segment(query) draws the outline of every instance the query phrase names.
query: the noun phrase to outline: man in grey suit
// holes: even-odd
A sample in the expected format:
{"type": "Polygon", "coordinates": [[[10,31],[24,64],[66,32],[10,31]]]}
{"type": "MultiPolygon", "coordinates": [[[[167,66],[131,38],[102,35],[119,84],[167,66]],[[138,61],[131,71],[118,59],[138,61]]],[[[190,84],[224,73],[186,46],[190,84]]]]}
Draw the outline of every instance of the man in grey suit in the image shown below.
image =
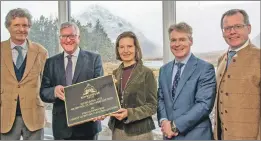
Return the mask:
{"type": "Polygon", "coordinates": [[[60,41],[61,45],[64,50],[65,51],[48,59],[45,65],[40,93],[41,98],[44,102],[53,103],[53,123],[52,121],[53,129],[53,134],[55,139],[62,140],[96,140],[99,132],[101,131],[101,125],[100,121],[92,121],[79,125],[71,127],[71,128],[67,126],[67,122],[66,118],[64,102],[64,86],[70,85],[91,79],[98,77],[103,75],[103,70],[102,63],[100,55],[83,50],[79,48],[80,36],[80,32],[78,26],[73,23],[68,22],[61,24],[60,33],[60,41]]]}
{"type": "Polygon", "coordinates": [[[213,139],[211,122],[209,116],[214,104],[216,89],[215,69],[212,64],[206,62],[194,56],[191,52],[191,47],[193,43],[192,32],[192,27],[183,22],[175,25],[171,25],[169,29],[170,49],[175,57],[174,61],[169,62],[160,68],[158,95],[158,106],[157,113],[159,124],[164,135],[164,139],[181,140],[208,140],[213,139]]]}

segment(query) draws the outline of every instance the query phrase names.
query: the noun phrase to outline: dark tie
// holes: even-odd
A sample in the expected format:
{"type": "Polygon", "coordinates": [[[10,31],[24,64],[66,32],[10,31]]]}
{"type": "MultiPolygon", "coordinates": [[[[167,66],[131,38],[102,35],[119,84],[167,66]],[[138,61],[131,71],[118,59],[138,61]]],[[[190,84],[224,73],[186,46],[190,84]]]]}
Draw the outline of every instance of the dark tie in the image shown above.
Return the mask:
{"type": "Polygon", "coordinates": [[[16,46],[14,47],[18,52],[18,56],[16,62],[16,67],[19,69],[22,64],[24,59],[23,56],[22,51],[22,47],[20,46],[16,46]]]}
{"type": "Polygon", "coordinates": [[[68,62],[66,68],[66,82],[67,86],[72,84],[72,55],[68,55],[67,58],[68,58],[68,62]]]}
{"type": "Polygon", "coordinates": [[[231,60],[236,53],[236,51],[229,51],[228,54],[227,66],[225,67],[228,67],[229,63],[230,65],[231,60]]]}
{"type": "Polygon", "coordinates": [[[172,97],[174,100],[175,96],[175,92],[178,85],[178,83],[180,79],[181,69],[184,64],[182,63],[175,63],[176,66],[177,64],[178,69],[173,81],[172,92],[172,97]]]}

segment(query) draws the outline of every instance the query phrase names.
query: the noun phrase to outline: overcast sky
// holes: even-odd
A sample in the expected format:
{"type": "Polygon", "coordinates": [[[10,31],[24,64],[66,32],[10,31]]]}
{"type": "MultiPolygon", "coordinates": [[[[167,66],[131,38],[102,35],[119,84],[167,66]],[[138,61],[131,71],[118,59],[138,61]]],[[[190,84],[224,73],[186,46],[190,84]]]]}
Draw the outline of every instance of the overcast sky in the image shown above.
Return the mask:
{"type": "MultiPolygon", "coordinates": [[[[72,16],[77,15],[84,11],[89,5],[94,4],[98,4],[106,8],[113,14],[123,18],[128,21],[143,32],[146,37],[150,39],[158,45],[162,46],[162,6],[161,1],[72,1],[71,10],[72,16]]],[[[200,2],[184,1],[180,1],[176,3],[178,7],[177,10],[177,21],[182,20],[188,20],[191,25],[195,25],[197,33],[200,35],[209,37],[210,33],[204,32],[198,28],[199,27],[195,24],[199,24],[204,27],[203,25],[208,25],[207,20],[203,24],[201,20],[196,21],[191,20],[197,16],[200,20],[201,18],[201,12],[208,15],[207,11],[203,11],[209,7],[215,5],[215,6],[222,5],[225,7],[224,3],[229,4],[234,8],[244,8],[242,7],[233,7],[234,4],[245,3],[256,3],[255,6],[245,10],[249,13],[252,24],[252,32],[251,37],[257,35],[260,31],[260,1],[252,2],[234,1],[230,2],[218,1],[208,1],[200,2]],[[189,9],[193,7],[197,7],[195,13],[189,9]],[[259,9],[254,11],[251,9],[259,9]],[[199,15],[195,15],[196,12],[199,15]],[[197,22],[195,23],[190,23],[192,22],[197,22]]],[[[8,11],[11,9],[19,7],[26,8],[31,12],[34,18],[39,18],[40,15],[58,17],[58,1],[1,1],[1,40],[5,40],[9,38],[9,34],[4,26],[4,19],[8,11]]],[[[219,22],[221,15],[224,12],[223,10],[218,12],[219,13],[213,16],[215,23],[212,28],[219,28],[219,22]]],[[[220,40],[225,45],[221,36],[219,32],[215,35],[219,42],[220,40]]],[[[212,48],[214,47],[203,50],[206,51],[219,50],[219,48],[212,48]]],[[[196,48],[192,50],[201,51],[204,46],[196,48]]],[[[203,40],[202,38],[198,37],[197,40],[203,40]]]]}

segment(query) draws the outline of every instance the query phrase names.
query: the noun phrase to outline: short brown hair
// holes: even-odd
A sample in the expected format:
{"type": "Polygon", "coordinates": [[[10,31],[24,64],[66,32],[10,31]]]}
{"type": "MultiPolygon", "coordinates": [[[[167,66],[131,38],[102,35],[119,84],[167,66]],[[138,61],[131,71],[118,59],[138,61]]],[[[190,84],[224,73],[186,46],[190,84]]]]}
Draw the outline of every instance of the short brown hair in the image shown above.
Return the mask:
{"type": "Polygon", "coordinates": [[[231,9],[227,11],[222,15],[221,20],[221,29],[223,29],[223,20],[225,16],[232,16],[238,13],[241,13],[243,15],[244,19],[244,24],[249,25],[250,25],[249,18],[249,17],[245,10],[241,9],[231,9]]]}
{"type": "Polygon", "coordinates": [[[32,24],[32,16],[30,12],[26,9],[22,8],[17,8],[15,9],[10,10],[6,16],[5,21],[5,27],[8,28],[9,28],[9,27],[11,24],[11,20],[15,19],[16,17],[23,18],[27,18],[29,25],[30,28],[32,24]]]}
{"type": "Polygon", "coordinates": [[[184,22],[179,22],[181,23],[174,24],[169,27],[168,31],[169,35],[170,35],[173,30],[180,32],[183,32],[189,34],[189,37],[188,38],[192,41],[193,40],[192,36],[193,30],[192,32],[192,27],[186,23],[184,22]]]}
{"type": "Polygon", "coordinates": [[[135,59],[136,61],[140,61],[142,58],[142,54],[140,45],[136,35],[131,31],[126,31],[122,33],[117,37],[116,42],[115,51],[116,55],[116,59],[122,61],[122,60],[118,51],[119,43],[119,41],[123,38],[124,38],[128,37],[133,39],[134,40],[135,52],[135,59]]]}

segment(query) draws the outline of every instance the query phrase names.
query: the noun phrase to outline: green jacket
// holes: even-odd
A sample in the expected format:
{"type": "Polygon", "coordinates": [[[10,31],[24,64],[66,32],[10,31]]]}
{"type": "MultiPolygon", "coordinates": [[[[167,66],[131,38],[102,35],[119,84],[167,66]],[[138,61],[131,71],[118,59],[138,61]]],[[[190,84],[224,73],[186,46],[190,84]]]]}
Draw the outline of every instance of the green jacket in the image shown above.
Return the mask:
{"type": "MultiPolygon", "coordinates": [[[[122,108],[126,108],[128,111],[128,115],[127,119],[124,120],[124,124],[123,128],[126,133],[126,134],[133,135],[138,135],[149,132],[154,129],[155,129],[155,125],[152,119],[152,115],[156,113],[157,105],[157,85],[155,77],[152,71],[148,68],[143,65],[142,62],[138,62],[136,67],[134,69],[129,80],[126,85],[123,98],[123,104],[122,108]]],[[[117,69],[113,71],[113,74],[117,80],[116,86],[118,91],[122,71],[123,65],[122,63],[117,69]]],[[[113,132],[115,123],[115,118],[111,116],[108,125],[109,127],[113,132]]]]}

